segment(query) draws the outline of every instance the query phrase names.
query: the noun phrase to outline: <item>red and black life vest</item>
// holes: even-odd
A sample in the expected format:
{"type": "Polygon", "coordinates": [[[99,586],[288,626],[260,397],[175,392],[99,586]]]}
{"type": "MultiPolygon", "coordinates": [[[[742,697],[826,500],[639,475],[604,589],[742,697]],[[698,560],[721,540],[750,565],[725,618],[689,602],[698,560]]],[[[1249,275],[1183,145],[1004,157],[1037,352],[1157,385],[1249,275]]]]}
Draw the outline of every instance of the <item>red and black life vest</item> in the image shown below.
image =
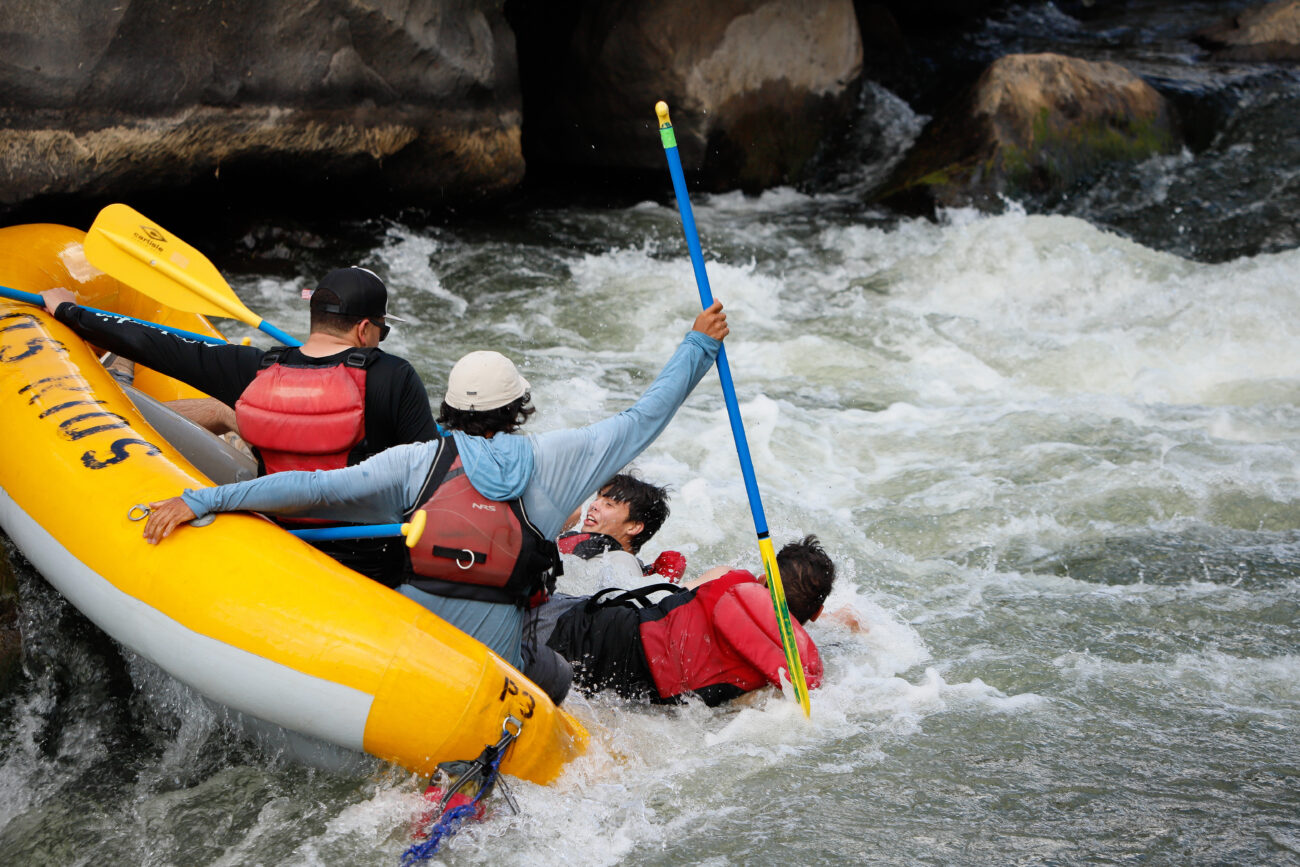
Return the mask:
{"type": "Polygon", "coordinates": [[[236,402],[235,411],[241,437],[257,449],[267,473],[291,470],[337,469],[348,465],[350,453],[365,438],[365,393],[367,369],[378,356],[377,350],[359,349],[349,353],[339,364],[328,366],[298,366],[279,363],[286,347],[278,347],[267,352],[255,377],[236,402]]]}
{"type": "Polygon", "coordinates": [[[589,560],[611,551],[620,551],[624,549],[617,539],[606,534],[574,531],[563,534],[556,540],[560,553],[573,555],[585,560],[589,560]]]}
{"type": "MultiPolygon", "coordinates": [[[[711,707],[768,684],[779,685],[780,672],[788,668],[769,592],[746,570],[734,570],[695,589],[674,594],[640,612],[640,636],[644,658],[660,700],[671,700],[693,691],[711,707]]],[[[799,623],[792,621],[792,627],[809,689],[820,685],[823,667],[815,645],[799,623]]]]}
{"type": "MultiPolygon", "coordinates": [[[[584,560],[590,560],[609,552],[624,550],[620,542],[608,534],[571,531],[563,534],[556,540],[560,553],[576,556],[584,560]]],[[[662,551],[653,564],[645,564],[637,556],[636,560],[643,576],[661,575],[676,584],[684,573],[686,564],[685,558],[679,551],[662,551]]]]}
{"type": "Polygon", "coordinates": [[[532,525],[519,499],[502,502],[489,500],[474,488],[464,471],[453,437],[442,439],[439,452],[416,500],[419,504],[407,517],[422,509],[428,513],[427,527],[416,547],[409,551],[407,582],[424,591],[442,596],[532,607],[544,601],[554,589],[556,576],[562,572],[558,548],[532,525]]]}

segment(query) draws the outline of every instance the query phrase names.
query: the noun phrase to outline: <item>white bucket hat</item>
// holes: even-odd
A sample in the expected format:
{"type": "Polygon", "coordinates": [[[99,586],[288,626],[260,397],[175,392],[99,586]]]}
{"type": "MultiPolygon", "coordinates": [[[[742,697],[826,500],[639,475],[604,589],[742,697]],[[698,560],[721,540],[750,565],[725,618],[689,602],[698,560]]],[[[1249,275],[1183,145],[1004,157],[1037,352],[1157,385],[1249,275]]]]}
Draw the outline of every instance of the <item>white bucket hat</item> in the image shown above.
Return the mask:
{"type": "Polygon", "coordinates": [[[481,350],[464,355],[454,366],[449,374],[445,402],[454,409],[469,411],[481,411],[494,409],[504,406],[521,397],[529,391],[529,384],[519,373],[514,363],[498,352],[481,350]]]}

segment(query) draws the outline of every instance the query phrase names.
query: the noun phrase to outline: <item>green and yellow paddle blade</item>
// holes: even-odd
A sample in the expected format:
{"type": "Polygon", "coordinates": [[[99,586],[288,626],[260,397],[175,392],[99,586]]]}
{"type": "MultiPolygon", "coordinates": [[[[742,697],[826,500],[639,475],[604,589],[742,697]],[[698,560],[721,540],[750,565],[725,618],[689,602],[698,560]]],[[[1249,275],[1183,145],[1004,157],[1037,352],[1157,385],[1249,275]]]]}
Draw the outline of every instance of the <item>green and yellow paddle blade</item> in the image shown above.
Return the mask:
{"type": "Polygon", "coordinates": [[[807,718],[810,714],[810,699],[803,666],[799,654],[777,561],[771,538],[764,535],[758,541],[762,560],[767,578],[767,586],[773,603],[780,635],[795,696],[807,718]]]}
{"type": "Polygon", "coordinates": [[[245,306],[210,261],[194,248],[125,204],[116,203],[104,208],[93,223],[84,242],[85,252],[91,264],[168,307],[185,312],[235,319],[253,326],[290,345],[300,345],[300,341],[272,326],[245,306]]]}

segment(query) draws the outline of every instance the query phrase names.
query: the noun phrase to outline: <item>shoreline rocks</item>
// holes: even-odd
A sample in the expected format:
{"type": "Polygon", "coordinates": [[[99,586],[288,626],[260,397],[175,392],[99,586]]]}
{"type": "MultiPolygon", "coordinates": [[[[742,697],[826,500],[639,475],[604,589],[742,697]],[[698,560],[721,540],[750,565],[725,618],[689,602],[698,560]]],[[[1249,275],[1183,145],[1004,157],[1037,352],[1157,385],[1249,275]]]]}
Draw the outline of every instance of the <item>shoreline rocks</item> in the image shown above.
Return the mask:
{"type": "Polygon", "coordinates": [[[525,172],[519,133],[522,119],[513,34],[498,3],[490,0],[411,0],[395,8],[327,0],[305,7],[290,0],[270,0],[262,4],[206,4],[180,7],[157,0],[126,0],[110,8],[90,1],[61,3],[54,11],[36,0],[16,0],[7,7],[12,29],[0,36],[0,120],[0,207],[11,207],[41,196],[121,196],[208,181],[250,181],[286,193],[296,186],[332,184],[341,196],[376,186],[399,200],[474,200],[504,195],[517,187],[525,172]]]}
{"type": "Polygon", "coordinates": [[[35,0],[15,0],[8,10],[12,26],[0,39],[0,205],[9,213],[31,202],[140,196],[192,188],[209,200],[215,196],[304,197],[304,204],[367,199],[444,208],[499,201],[519,190],[525,174],[520,56],[529,61],[522,81],[530,94],[532,151],[539,172],[551,167],[663,173],[663,158],[654,126],[653,103],[666,98],[673,107],[684,163],[716,188],[758,189],[797,181],[820,143],[849,116],[862,65],[862,47],[852,0],[735,0],[707,5],[681,0],[573,0],[550,5],[484,0],[421,0],[368,6],[330,0],[303,7],[288,0],[179,7],[157,0],[126,0],[110,8],[87,0],[49,7],[35,0]],[[509,4],[524,45],[506,19],[509,4]]]}
{"type": "Polygon", "coordinates": [[[553,21],[549,7],[522,7],[513,18],[519,30],[541,33],[520,47],[527,119],[525,125],[530,167],[665,174],[664,161],[653,108],[661,98],[669,104],[684,169],[698,174],[708,188],[754,191],[802,179],[805,167],[823,140],[848,119],[863,64],[862,44],[852,0],[739,0],[702,4],[689,0],[617,0],[569,4],[570,17],[553,21]]]}
{"type": "MultiPolygon", "coordinates": [[[[1280,0],[1245,9],[1219,25],[1181,36],[1174,54],[1207,46],[1198,79],[1165,76],[1138,60],[1132,68],[1045,52],[997,56],[999,42],[986,39],[1037,13],[1000,0],[719,0],[705,5],[685,0],[416,0],[375,4],[323,0],[306,7],[286,0],[177,6],[160,0],[128,0],[109,6],[84,0],[12,0],[0,50],[0,213],[21,221],[80,215],[110,200],[159,201],[184,215],[225,212],[332,215],[390,212],[411,206],[442,212],[500,205],[531,190],[610,201],[665,191],[667,179],[652,106],[661,98],[669,102],[684,165],[694,186],[754,193],[778,185],[816,186],[837,160],[877,153],[882,175],[902,163],[871,199],[913,214],[960,203],[998,209],[1004,196],[1060,194],[1107,166],[1210,142],[1235,104],[1231,82],[1204,107],[1199,84],[1232,77],[1218,62],[1300,58],[1300,0],[1280,0]],[[924,134],[886,154],[854,144],[872,125],[859,123],[867,79],[893,89],[914,111],[934,115],[924,134]],[[1136,71],[1176,101],[1179,114],[1136,71]]],[[[1148,10],[1127,11],[1121,0],[1066,0],[1041,14],[1101,18],[1137,33],[1148,10]]],[[[1032,26],[1071,29],[1071,19],[1032,26]]]]}
{"type": "Polygon", "coordinates": [[[1240,14],[1216,25],[1202,29],[1195,34],[1198,41],[1213,50],[1216,57],[1223,60],[1248,61],[1300,61],[1300,0],[1275,0],[1261,6],[1251,7],[1240,14]]]}

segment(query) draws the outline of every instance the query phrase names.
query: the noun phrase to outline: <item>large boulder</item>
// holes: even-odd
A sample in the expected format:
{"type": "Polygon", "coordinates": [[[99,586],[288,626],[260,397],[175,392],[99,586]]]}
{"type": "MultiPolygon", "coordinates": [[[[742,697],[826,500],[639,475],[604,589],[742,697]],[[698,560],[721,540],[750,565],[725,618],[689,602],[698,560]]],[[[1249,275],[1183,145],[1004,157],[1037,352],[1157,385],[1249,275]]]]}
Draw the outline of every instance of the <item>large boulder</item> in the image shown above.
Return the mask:
{"type": "Polygon", "coordinates": [[[530,167],[567,172],[591,170],[608,173],[665,172],[664,156],[656,129],[654,106],[661,99],[669,104],[681,158],[687,171],[697,171],[708,187],[757,189],[798,180],[822,139],[848,117],[862,65],[862,45],[851,0],[573,0],[553,3],[510,3],[507,9],[519,35],[520,64],[527,118],[525,137],[530,167]]]}
{"type": "Polygon", "coordinates": [[[1199,31],[1196,35],[1198,41],[1214,50],[1218,59],[1254,61],[1300,60],[1300,0],[1276,0],[1264,5],[1253,7],[1220,23],[1199,31]]]}
{"type": "Polygon", "coordinates": [[[1054,54],[1008,55],[990,64],[973,87],[931,122],[885,186],[881,199],[907,211],[926,212],[938,207],[973,205],[998,210],[1003,196],[1015,197],[1064,191],[1108,162],[1140,160],[1181,147],[1177,118],[1165,99],[1144,81],[1116,63],[1091,62],[1054,54]]]}
{"type": "Polygon", "coordinates": [[[501,0],[343,0],[177,3],[160,0],[7,0],[0,48],[0,209],[43,195],[113,195],[213,178],[256,181],[266,196],[293,184],[319,187],[326,182],[340,195],[367,188],[440,204],[512,190],[522,180],[521,119],[513,34],[503,16],[501,0]]]}

